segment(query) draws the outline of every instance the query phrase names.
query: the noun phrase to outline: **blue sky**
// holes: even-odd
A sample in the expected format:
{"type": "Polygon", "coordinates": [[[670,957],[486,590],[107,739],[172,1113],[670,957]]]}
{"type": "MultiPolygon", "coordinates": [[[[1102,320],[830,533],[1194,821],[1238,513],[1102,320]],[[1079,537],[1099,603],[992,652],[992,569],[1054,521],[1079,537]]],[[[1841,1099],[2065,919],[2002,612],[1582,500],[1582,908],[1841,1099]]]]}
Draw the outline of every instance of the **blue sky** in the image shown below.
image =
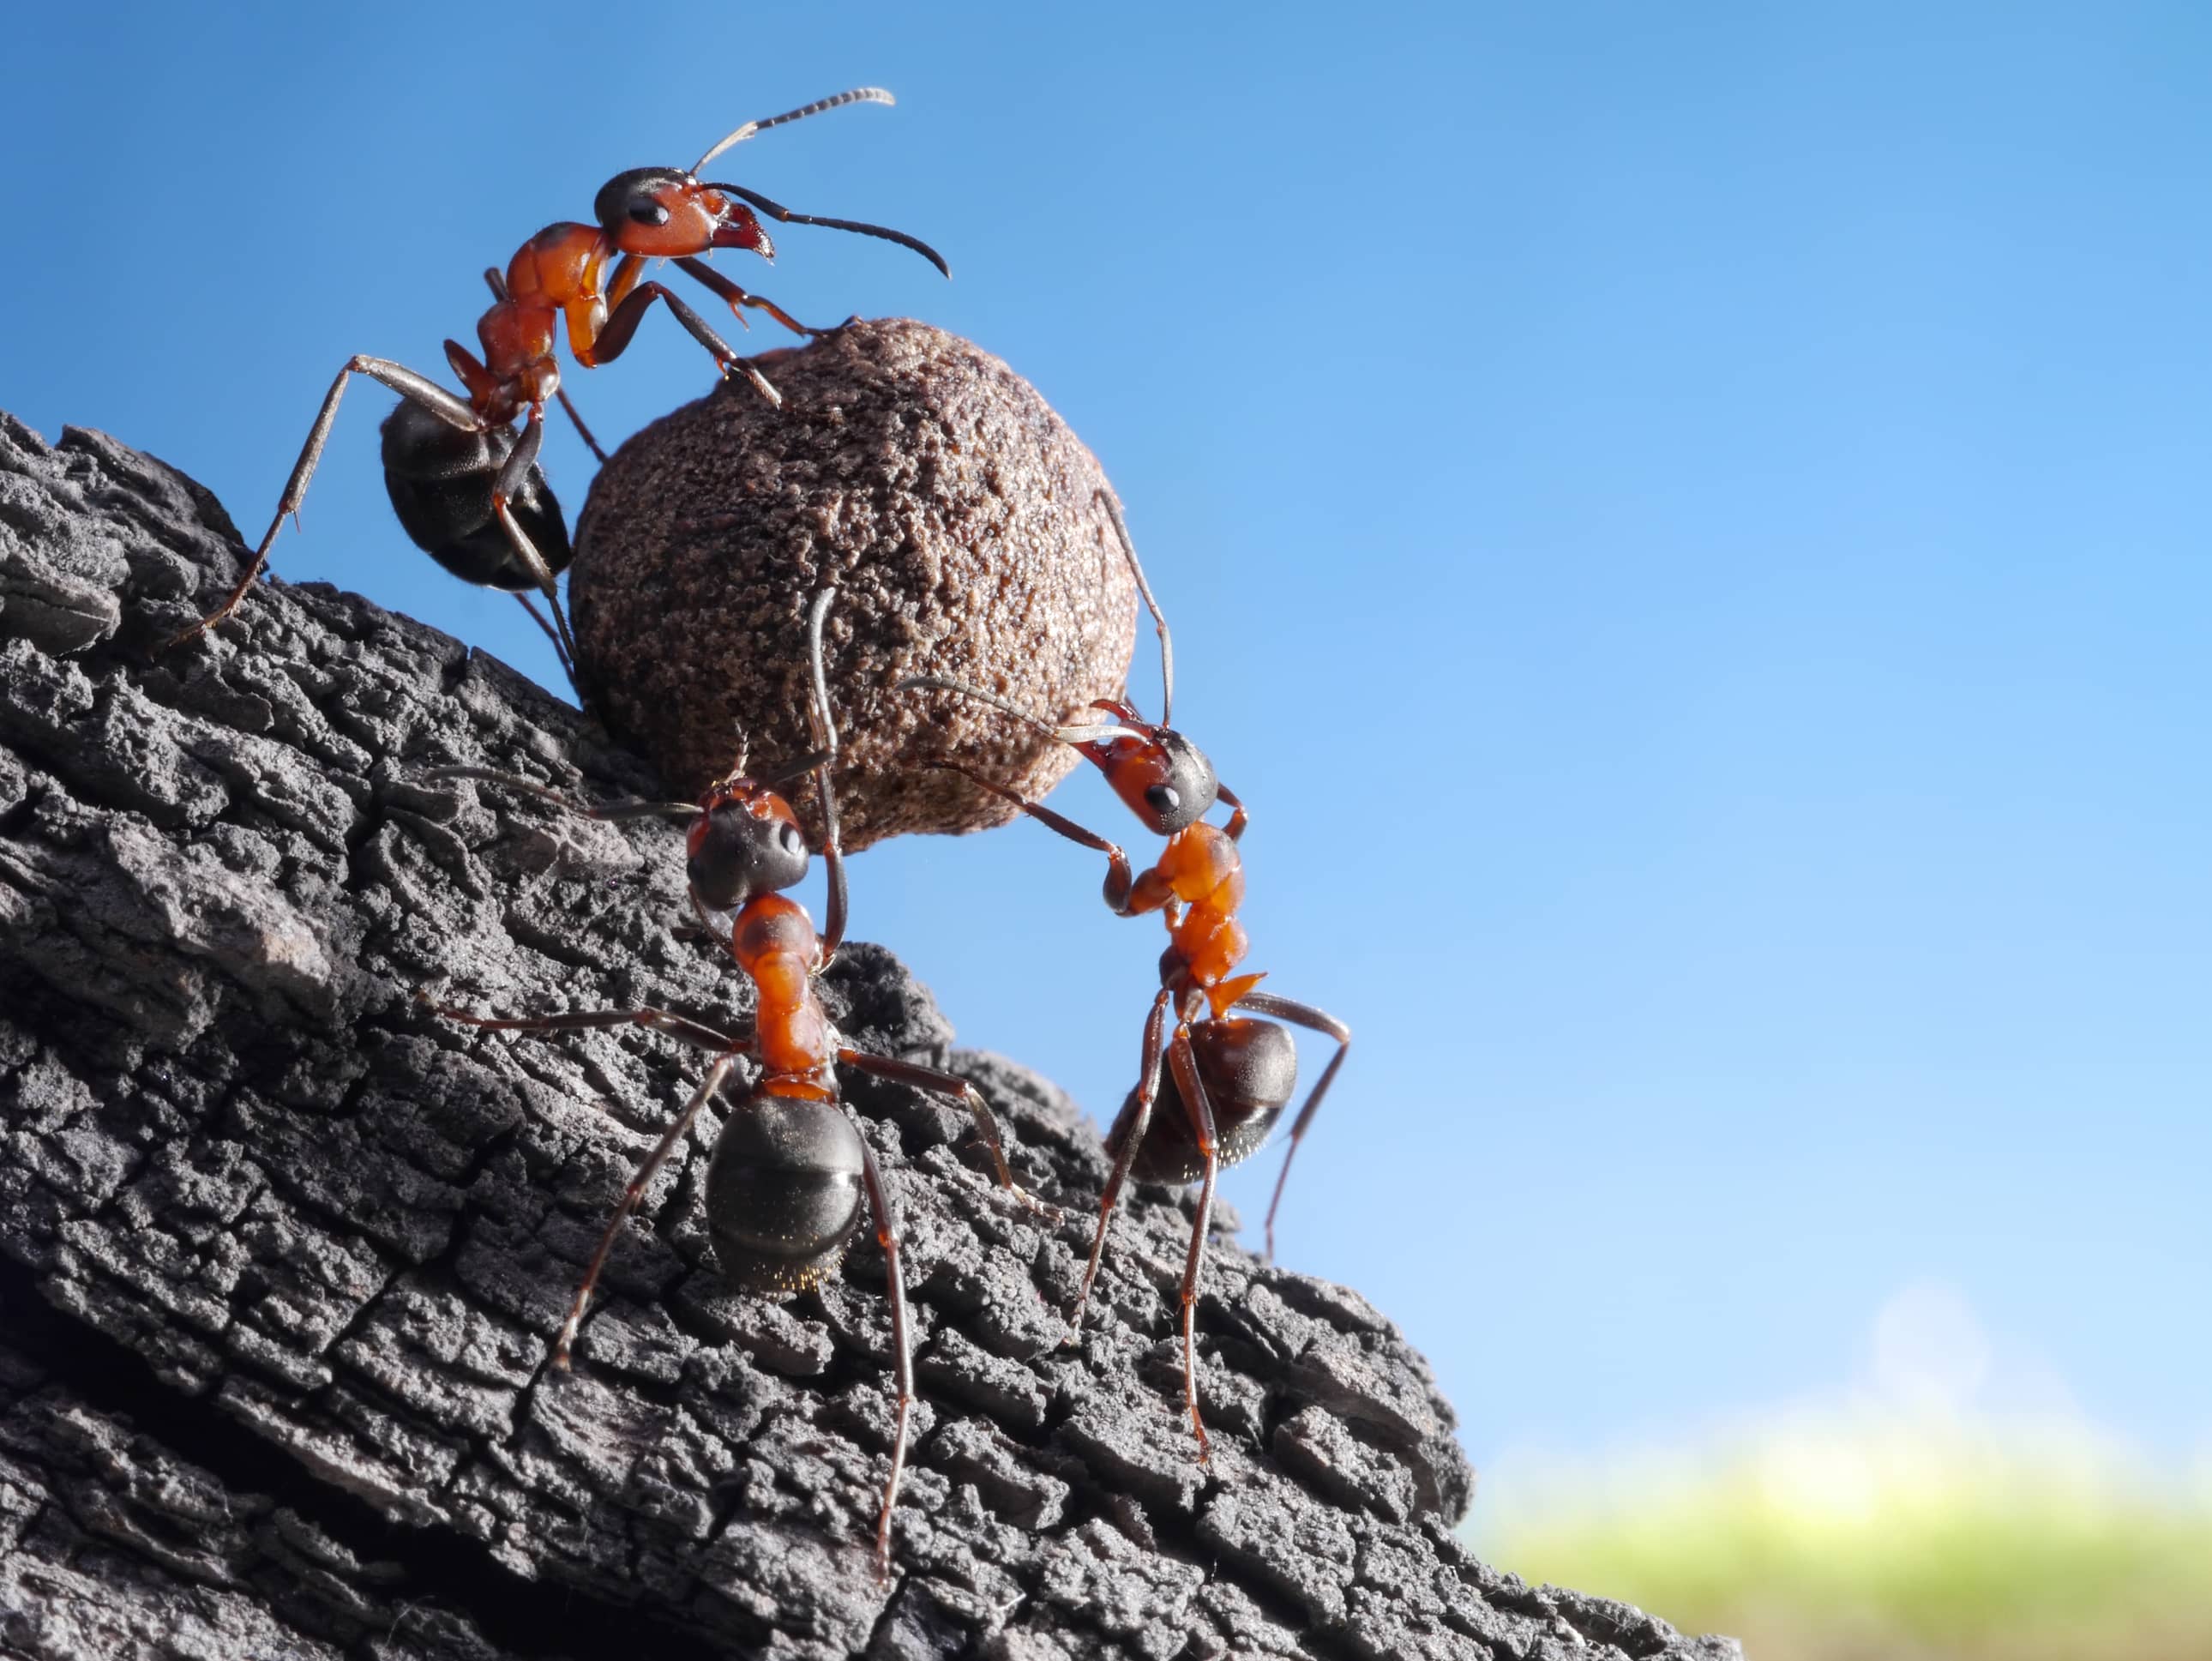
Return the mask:
{"type": "MultiPolygon", "coordinates": [[[[1491,7],[1324,9],[813,7],[766,13],[673,0],[647,25],[562,3],[508,15],[465,8],[51,9],[14,23],[0,204],[15,320],[0,348],[0,403],[43,429],[96,425],[195,472],[258,532],[331,374],[355,350],[434,369],[484,305],[479,273],[626,167],[685,162],[733,123],[863,82],[893,87],[899,108],[849,110],[746,146],[738,177],[802,210],[894,223],[945,251],[955,281],[882,244],[793,229],[775,269],[738,274],[805,318],[910,313],[972,337],[1032,379],[1093,447],[1118,486],[1179,644],[1177,714],[1257,814],[1246,845],[1255,966],[1352,1024],[1358,1042],[1285,1203],[1285,1261],[1362,1287],[1433,1356],[1477,1463],[1524,1440],[1574,1448],[1684,1432],[1827,1386],[1860,1367],[1869,1321],[1904,1287],[1955,1287],[1994,1348],[2162,1459],[2207,1442],[2212,794],[2203,757],[2212,707],[2208,24],[2193,6],[1491,7]]],[[[1129,1082],[1158,940],[1098,907],[1093,861],[1033,826],[873,850],[854,866],[856,930],[896,946],[931,981],[965,1038],[1036,1064],[1108,1116],[1129,1082]]],[[[380,393],[357,389],[278,572],[355,587],[553,679],[545,648],[512,604],[445,578],[390,521],[374,464],[380,393]]],[[[657,318],[620,364],[569,381],[601,435],[617,438],[707,385],[697,349],[657,318]]],[[[591,465],[557,426],[549,457],[572,514],[591,465]]],[[[1121,834],[1117,808],[1087,777],[1054,804],[1121,834]]],[[[1273,1155],[1229,1184],[1256,1231],[1273,1155]]]]}

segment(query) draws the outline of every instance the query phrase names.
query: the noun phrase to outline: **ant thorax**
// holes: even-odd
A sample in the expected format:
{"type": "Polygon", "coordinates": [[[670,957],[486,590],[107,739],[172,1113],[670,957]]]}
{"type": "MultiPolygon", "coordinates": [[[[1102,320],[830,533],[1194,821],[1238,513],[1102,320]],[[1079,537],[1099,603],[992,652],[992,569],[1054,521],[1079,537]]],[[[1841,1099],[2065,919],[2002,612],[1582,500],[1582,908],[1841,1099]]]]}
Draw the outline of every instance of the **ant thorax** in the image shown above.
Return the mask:
{"type": "Polygon", "coordinates": [[[769,894],[755,899],[737,916],[731,940],[732,952],[757,989],[756,1054],[768,1078],[818,1074],[830,1067],[836,1048],[836,1034],[814,991],[813,977],[821,962],[820,942],[805,908],[781,894],[769,894]]]}

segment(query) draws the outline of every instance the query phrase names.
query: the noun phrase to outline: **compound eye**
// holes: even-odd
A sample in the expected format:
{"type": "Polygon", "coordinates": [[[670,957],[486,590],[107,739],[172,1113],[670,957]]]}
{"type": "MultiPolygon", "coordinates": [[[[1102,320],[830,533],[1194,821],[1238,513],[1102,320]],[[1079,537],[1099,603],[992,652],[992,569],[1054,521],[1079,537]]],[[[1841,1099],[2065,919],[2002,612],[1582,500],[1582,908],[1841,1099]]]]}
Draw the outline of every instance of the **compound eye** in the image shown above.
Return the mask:
{"type": "Polygon", "coordinates": [[[1163,816],[1173,813],[1180,807],[1181,800],[1179,794],[1170,786],[1163,783],[1152,786],[1145,791],[1145,799],[1154,812],[1163,816]]]}
{"type": "Polygon", "coordinates": [[[786,854],[797,855],[805,852],[803,837],[798,827],[787,822],[781,824],[778,830],[779,841],[786,854]]]}
{"type": "Polygon", "coordinates": [[[629,206],[628,216],[634,222],[648,227],[657,227],[665,224],[672,216],[670,209],[660,202],[651,198],[635,198],[629,206]]]}

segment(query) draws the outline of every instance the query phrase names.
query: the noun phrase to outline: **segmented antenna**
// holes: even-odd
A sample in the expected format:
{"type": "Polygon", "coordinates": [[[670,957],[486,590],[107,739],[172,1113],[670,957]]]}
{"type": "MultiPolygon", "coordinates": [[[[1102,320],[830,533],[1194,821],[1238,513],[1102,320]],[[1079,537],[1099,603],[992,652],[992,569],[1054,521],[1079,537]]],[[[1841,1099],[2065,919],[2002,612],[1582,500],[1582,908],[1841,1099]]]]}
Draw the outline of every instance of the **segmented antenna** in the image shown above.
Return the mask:
{"type": "Polygon", "coordinates": [[[881,88],[864,87],[848,90],[771,117],[744,123],[710,148],[690,170],[695,177],[721,153],[763,131],[846,105],[860,102],[895,105],[894,94],[881,88]]]}
{"type": "Polygon", "coordinates": [[[1096,494],[1107,510],[1143,600],[1154,619],[1161,651],[1163,682],[1161,726],[1171,726],[1173,678],[1172,647],[1169,627],[1161,609],[1152,594],[1121,514],[1118,502],[1110,490],[1102,490],[1096,494]]]}

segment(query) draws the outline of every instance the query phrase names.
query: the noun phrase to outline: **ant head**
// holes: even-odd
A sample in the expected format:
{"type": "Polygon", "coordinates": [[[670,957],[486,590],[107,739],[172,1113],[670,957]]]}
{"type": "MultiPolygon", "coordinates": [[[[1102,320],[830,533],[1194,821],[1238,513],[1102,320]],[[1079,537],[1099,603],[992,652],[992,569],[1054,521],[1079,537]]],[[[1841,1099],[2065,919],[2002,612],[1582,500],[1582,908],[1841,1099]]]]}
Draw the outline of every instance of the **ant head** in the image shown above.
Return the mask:
{"type": "Polygon", "coordinates": [[[1200,819],[1218,799],[1218,784],[1211,760],[1183,735],[1167,727],[1141,721],[1126,703],[1102,700],[1091,707],[1109,713],[1115,721],[1109,734],[1094,739],[1069,739],[1073,747],[1100,768],[1110,787],[1145,825],[1156,834],[1172,835],[1200,819]]]}
{"type": "Polygon", "coordinates": [[[608,181],[595,198],[594,214],[605,235],[623,253],[648,257],[694,256],[716,247],[750,248],[772,259],[775,247],[752,210],[714,186],[702,185],[692,173],[666,167],[629,170],[608,181]]]}
{"type": "Polygon", "coordinates": [[[761,895],[790,888],[804,879],[809,866],[809,851],[795,812],[779,794],[750,778],[732,776],[711,786],[702,799],[687,841],[687,874],[694,896],[702,907],[714,911],[736,910],[761,895]]]}

